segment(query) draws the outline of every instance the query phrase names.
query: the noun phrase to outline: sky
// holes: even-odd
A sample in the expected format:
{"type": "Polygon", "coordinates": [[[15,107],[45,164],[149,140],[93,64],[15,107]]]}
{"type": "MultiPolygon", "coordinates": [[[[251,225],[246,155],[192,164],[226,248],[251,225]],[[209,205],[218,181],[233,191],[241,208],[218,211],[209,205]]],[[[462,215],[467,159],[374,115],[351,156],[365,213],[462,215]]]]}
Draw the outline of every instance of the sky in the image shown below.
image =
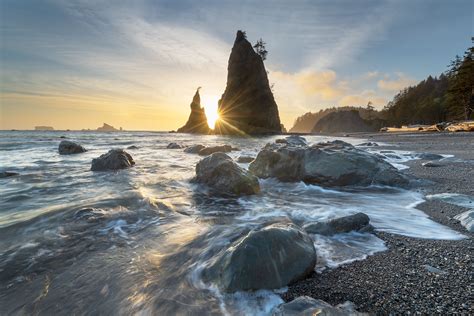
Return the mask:
{"type": "Polygon", "coordinates": [[[474,1],[470,0],[368,0],[284,1],[166,0],[107,1],[97,0],[0,0],[0,129],[31,129],[38,125],[52,126],[57,129],[94,129],[106,123],[129,130],[174,130],[185,123],[189,114],[189,105],[197,87],[201,87],[201,102],[208,112],[213,110],[226,85],[228,59],[237,29],[245,30],[252,44],[262,37],[269,52],[265,64],[284,126],[290,128],[297,116],[331,106],[364,106],[370,101],[378,108],[382,108],[400,89],[415,84],[429,75],[438,76],[456,55],[461,55],[471,44],[470,39],[474,34],[474,1]]]}

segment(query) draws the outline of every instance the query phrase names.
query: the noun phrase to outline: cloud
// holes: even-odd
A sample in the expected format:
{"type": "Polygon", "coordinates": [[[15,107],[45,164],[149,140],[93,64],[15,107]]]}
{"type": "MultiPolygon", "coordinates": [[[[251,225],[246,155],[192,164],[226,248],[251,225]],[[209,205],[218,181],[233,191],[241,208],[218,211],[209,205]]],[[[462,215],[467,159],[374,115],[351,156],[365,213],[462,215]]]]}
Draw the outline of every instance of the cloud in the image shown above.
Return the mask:
{"type": "Polygon", "coordinates": [[[416,80],[405,75],[406,74],[400,73],[396,73],[396,79],[387,79],[391,77],[386,75],[386,79],[383,79],[379,80],[377,84],[377,86],[381,89],[386,91],[397,92],[402,90],[405,88],[415,84],[416,80]]]}

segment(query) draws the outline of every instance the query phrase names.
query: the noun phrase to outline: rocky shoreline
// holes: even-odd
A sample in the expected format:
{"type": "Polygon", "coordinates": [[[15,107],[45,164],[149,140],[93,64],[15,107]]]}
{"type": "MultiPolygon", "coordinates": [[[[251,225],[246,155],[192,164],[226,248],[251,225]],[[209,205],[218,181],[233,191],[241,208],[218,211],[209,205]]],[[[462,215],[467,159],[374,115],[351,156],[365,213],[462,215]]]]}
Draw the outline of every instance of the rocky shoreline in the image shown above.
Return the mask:
{"type": "MultiPolygon", "coordinates": [[[[474,307],[472,300],[473,285],[472,278],[472,254],[474,250],[473,236],[453,217],[468,209],[436,200],[429,200],[417,206],[434,220],[462,233],[470,238],[456,241],[419,239],[386,233],[376,232],[377,236],[386,242],[388,250],[369,257],[365,260],[359,261],[320,273],[314,273],[308,278],[291,285],[282,297],[287,302],[304,295],[323,300],[334,305],[350,301],[354,303],[358,311],[379,315],[394,314],[474,314],[474,307]]],[[[377,134],[358,134],[353,136],[370,139],[372,142],[383,143],[378,149],[391,149],[456,155],[452,159],[444,160],[440,167],[432,168],[421,165],[427,160],[416,160],[408,162],[407,173],[424,180],[424,185],[419,189],[426,195],[447,192],[474,195],[474,161],[472,155],[474,151],[474,135],[469,133],[443,134],[438,133],[428,134],[377,134]]]]}

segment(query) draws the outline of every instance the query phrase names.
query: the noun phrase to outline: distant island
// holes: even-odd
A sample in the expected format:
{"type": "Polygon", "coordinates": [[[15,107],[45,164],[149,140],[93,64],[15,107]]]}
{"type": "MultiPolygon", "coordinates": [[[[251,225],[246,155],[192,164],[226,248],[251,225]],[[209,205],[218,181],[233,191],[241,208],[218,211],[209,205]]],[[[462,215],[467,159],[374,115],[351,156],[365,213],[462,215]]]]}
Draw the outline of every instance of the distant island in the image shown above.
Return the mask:
{"type": "Polygon", "coordinates": [[[116,131],[121,131],[123,130],[121,126],[120,129],[117,129],[110,125],[106,123],[103,123],[103,126],[98,128],[97,127],[97,131],[107,132],[116,131]]]}
{"type": "Polygon", "coordinates": [[[53,131],[54,129],[53,127],[49,126],[35,126],[35,130],[38,131],[53,131]]]}

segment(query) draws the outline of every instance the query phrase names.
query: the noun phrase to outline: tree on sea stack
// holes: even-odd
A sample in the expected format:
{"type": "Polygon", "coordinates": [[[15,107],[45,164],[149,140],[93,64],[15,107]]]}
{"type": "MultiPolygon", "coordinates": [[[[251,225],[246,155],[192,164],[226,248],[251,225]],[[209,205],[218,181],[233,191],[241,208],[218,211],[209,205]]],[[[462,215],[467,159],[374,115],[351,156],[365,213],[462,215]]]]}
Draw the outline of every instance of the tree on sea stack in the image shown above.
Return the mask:
{"type": "Polygon", "coordinates": [[[259,40],[258,40],[256,44],[253,46],[258,55],[262,58],[263,61],[265,61],[268,53],[265,46],[267,44],[261,39],[259,40]]]}
{"type": "Polygon", "coordinates": [[[243,31],[238,31],[230,56],[228,66],[228,73],[226,89],[218,103],[219,118],[213,131],[218,134],[243,135],[276,134],[281,132],[281,126],[278,109],[277,105],[270,87],[262,56],[256,52],[243,31]]]}

